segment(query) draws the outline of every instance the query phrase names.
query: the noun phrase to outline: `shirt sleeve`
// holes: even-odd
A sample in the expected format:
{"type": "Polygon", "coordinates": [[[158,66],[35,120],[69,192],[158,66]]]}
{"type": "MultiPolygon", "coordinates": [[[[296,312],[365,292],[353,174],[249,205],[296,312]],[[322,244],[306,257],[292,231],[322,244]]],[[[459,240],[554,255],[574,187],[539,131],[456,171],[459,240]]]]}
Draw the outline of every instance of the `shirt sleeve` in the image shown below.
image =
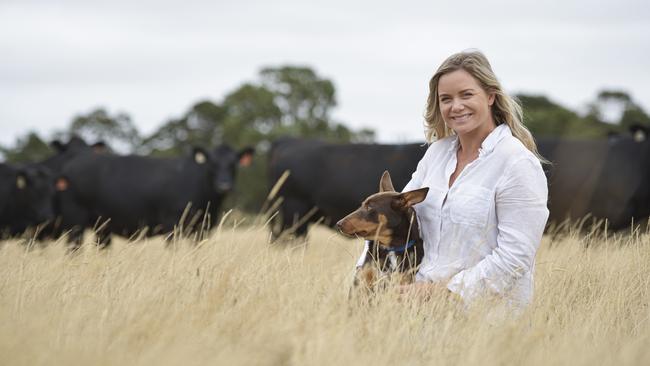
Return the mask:
{"type": "Polygon", "coordinates": [[[525,158],[514,163],[506,172],[497,186],[495,196],[497,224],[497,246],[492,253],[484,258],[474,266],[464,270],[453,276],[447,286],[449,290],[459,295],[467,302],[478,296],[491,294],[504,295],[513,287],[517,279],[533,269],[535,256],[541,240],[548,216],[547,201],[548,196],[546,178],[538,160],[531,158],[525,158]]]}

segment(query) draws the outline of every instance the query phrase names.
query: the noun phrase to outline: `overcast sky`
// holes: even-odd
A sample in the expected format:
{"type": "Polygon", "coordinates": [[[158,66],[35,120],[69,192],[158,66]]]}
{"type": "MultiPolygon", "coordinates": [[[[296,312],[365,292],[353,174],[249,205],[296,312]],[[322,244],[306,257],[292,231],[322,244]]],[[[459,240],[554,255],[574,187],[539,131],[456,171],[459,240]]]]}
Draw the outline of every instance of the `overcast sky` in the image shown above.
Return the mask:
{"type": "Polygon", "coordinates": [[[370,127],[377,131],[379,142],[423,141],[422,117],[427,93],[427,81],[447,55],[469,48],[478,48],[486,54],[506,91],[543,94],[575,111],[581,108],[603,88],[623,89],[650,113],[650,4],[647,0],[616,0],[601,2],[591,0],[499,1],[363,1],[341,0],[313,1],[301,0],[252,1],[76,0],[0,0],[0,144],[10,143],[31,129],[47,136],[55,129],[65,128],[73,116],[104,105],[111,113],[128,112],[143,133],[149,133],[170,118],[181,116],[192,104],[205,97],[217,102],[245,81],[253,81],[262,66],[307,65],[335,83],[338,103],[333,116],[353,128],[370,127]]]}

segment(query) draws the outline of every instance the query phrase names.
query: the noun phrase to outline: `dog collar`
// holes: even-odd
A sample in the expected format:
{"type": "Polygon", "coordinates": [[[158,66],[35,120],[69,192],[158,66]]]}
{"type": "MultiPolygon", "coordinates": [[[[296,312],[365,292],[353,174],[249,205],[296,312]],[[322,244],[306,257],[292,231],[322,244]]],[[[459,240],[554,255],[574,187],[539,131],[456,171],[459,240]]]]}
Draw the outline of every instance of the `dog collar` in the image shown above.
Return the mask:
{"type": "Polygon", "coordinates": [[[383,247],[382,249],[386,250],[386,251],[399,253],[403,252],[408,249],[415,245],[416,241],[415,239],[411,239],[404,247],[399,247],[389,248],[383,247]]]}

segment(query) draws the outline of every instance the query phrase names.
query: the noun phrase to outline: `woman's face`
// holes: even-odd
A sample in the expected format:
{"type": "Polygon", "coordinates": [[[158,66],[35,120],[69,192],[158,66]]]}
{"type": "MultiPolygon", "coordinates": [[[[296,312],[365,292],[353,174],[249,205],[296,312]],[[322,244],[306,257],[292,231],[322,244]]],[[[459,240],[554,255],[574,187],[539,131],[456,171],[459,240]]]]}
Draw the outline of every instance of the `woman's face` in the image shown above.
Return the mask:
{"type": "Polygon", "coordinates": [[[495,97],[493,93],[487,94],[479,83],[473,76],[463,69],[460,69],[441,76],[438,83],[438,99],[442,116],[447,126],[455,131],[459,136],[474,132],[481,134],[488,134],[495,126],[491,113],[490,108],[494,102],[495,97]]]}

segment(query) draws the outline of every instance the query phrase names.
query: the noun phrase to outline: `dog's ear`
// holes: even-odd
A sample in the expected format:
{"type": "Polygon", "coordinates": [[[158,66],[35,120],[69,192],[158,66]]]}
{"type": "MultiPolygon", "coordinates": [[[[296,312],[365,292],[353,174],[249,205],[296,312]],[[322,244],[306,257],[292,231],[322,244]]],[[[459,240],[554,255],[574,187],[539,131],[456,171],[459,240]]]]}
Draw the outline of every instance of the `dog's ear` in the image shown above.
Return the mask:
{"type": "Polygon", "coordinates": [[[392,181],[390,175],[388,171],[384,171],[381,178],[380,183],[379,192],[394,192],[395,190],[393,186],[392,181]]]}
{"type": "Polygon", "coordinates": [[[402,193],[395,197],[395,202],[398,206],[403,208],[407,207],[411,207],[416,204],[422,202],[426,198],[429,188],[427,187],[426,187],[402,193]]]}

